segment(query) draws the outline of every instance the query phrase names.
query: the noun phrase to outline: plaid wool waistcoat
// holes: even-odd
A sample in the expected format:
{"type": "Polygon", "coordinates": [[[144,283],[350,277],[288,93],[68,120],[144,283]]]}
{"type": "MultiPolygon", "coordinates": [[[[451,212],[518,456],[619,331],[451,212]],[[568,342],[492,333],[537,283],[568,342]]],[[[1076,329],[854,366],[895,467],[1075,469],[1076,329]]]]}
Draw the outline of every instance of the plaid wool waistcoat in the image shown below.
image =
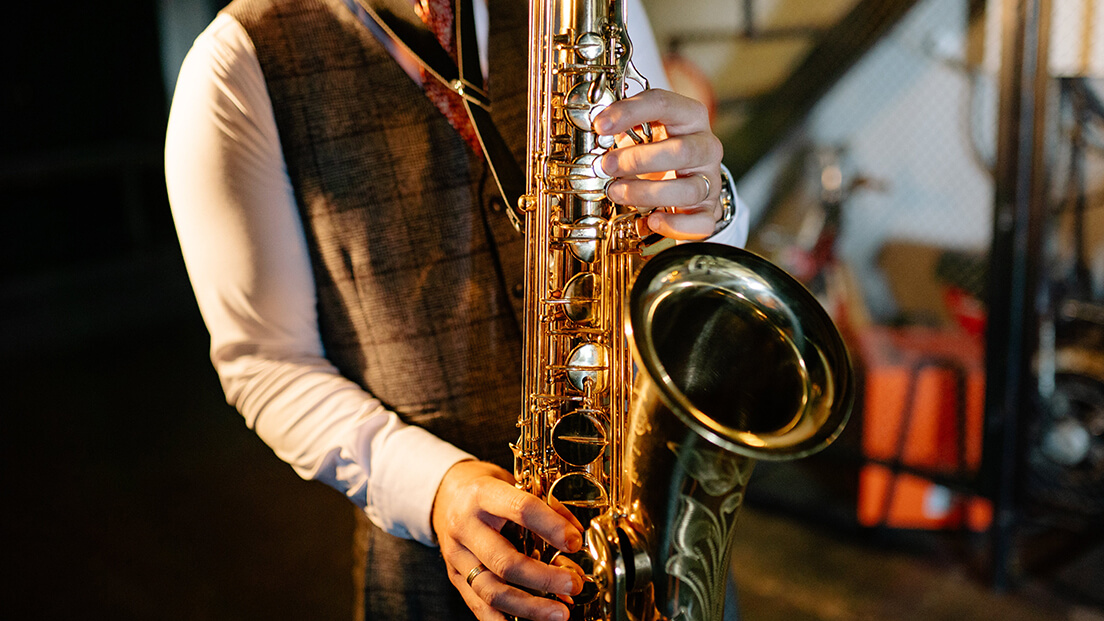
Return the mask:
{"type": "MultiPolygon", "coordinates": [[[[519,314],[524,250],[522,240],[502,212],[502,202],[483,162],[342,0],[236,0],[226,10],[242,24],[255,46],[273,107],[283,151],[308,244],[317,291],[319,328],[326,355],[338,369],[402,417],[481,457],[512,469],[507,443],[516,439],[515,421],[521,400],[519,314]]],[[[490,75],[488,82],[496,122],[519,159],[525,155],[526,4],[519,0],[491,0],[490,75]]],[[[414,15],[408,0],[381,0],[387,10],[414,15]]]]}

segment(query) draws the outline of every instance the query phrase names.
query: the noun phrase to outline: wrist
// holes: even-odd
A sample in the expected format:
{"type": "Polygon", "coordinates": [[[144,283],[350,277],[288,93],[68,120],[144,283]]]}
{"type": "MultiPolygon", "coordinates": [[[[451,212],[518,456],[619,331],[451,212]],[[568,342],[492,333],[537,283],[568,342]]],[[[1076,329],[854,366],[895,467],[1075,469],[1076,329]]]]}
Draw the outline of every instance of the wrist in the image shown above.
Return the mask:
{"type": "Polygon", "coordinates": [[[427,545],[433,545],[437,542],[431,520],[435,498],[448,471],[461,462],[474,460],[473,456],[440,439],[420,427],[408,426],[393,434],[387,443],[373,447],[366,512],[369,518],[384,531],[401,538],[413,539],[427,545]]]}
{"type": "Polygon", "coordinates": [[[737,209],[735,185],[732,175],[728,168],[724,164],[720,164],[721,184],[719,198],[720,205],[722,210],[720,219],[716,222],[712,235],[716,235],[725,229],[735,218],[737,209]]]}

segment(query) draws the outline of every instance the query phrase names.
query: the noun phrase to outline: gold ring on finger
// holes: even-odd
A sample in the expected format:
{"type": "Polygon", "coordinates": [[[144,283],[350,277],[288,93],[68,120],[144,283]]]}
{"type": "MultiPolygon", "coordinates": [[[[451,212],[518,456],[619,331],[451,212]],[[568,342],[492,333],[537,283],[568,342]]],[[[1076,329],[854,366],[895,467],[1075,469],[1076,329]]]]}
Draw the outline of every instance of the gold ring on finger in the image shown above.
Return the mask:
{"type": "Polygon", "coordinates": [[[482,563],[480,563],[472,569],[466,576],[466,581],[469,586],[472,586],[473,580],[481,573],[487,569],[482,563]]]}

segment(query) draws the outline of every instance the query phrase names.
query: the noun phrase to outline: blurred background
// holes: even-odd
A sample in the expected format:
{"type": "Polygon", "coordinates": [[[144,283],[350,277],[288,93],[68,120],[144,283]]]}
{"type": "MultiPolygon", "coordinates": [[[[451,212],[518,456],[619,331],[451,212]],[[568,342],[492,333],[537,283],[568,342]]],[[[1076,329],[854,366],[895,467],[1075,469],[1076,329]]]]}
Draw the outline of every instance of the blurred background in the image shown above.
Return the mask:
{"type": "MultiPolygon", "coordinates": [[[[997,619],[1104,621],[1104,146],[1104,0],[644,0],[675,88],[706,101],[752,219],[751,246],[806,282],[840,323],[862,380],[858,407],[842,439],[820,456],[790,465],[759,464],[738,528],[733,564],[747,621],[997,619]]],[[[162,178],[162,137],[176,71],[192,40],[224,3],[214,0],[63,2],[8,8],[0,167],[5,223],[0,229],[0,457],[3,461],[6,577],[0,607],[8,618],[217,619],[350,619],[358,606],[365,518],[332,489],[300,480],[261,443],[226,404],[207,358],[207,340],[176,246],[162,178]]]]}

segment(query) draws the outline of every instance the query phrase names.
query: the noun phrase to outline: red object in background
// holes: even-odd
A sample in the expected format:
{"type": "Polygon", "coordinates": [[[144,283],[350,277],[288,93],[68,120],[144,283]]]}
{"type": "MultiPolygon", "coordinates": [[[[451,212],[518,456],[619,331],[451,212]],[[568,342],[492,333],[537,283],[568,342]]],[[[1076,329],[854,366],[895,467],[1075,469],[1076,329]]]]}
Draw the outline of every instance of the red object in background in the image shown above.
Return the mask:
{"type": "Polygon", "coordinates": [[[894,329],[873,326],[859,333],[858,340],[866,374],[862,442],[864,457],[870,461],[859,470],[858,520],[862,525],[923,529],[969,528],[978,532],[987,529],[993,516],[990,501],[937,483],[933,479],[968,483],[980,464],[983,428],[984,396],[984,351],[980,340],[962,332],[923,328],[894,329]]]}
{"type": "Polygon", "coordinates": [[[947,286],[943,293],[943,299],[947,308],[957,323],[971,335],[975,337],[981,337],[985,332],[987,316],[984,304],[979,300],[962,289],[954,286],[947,286]]]}

